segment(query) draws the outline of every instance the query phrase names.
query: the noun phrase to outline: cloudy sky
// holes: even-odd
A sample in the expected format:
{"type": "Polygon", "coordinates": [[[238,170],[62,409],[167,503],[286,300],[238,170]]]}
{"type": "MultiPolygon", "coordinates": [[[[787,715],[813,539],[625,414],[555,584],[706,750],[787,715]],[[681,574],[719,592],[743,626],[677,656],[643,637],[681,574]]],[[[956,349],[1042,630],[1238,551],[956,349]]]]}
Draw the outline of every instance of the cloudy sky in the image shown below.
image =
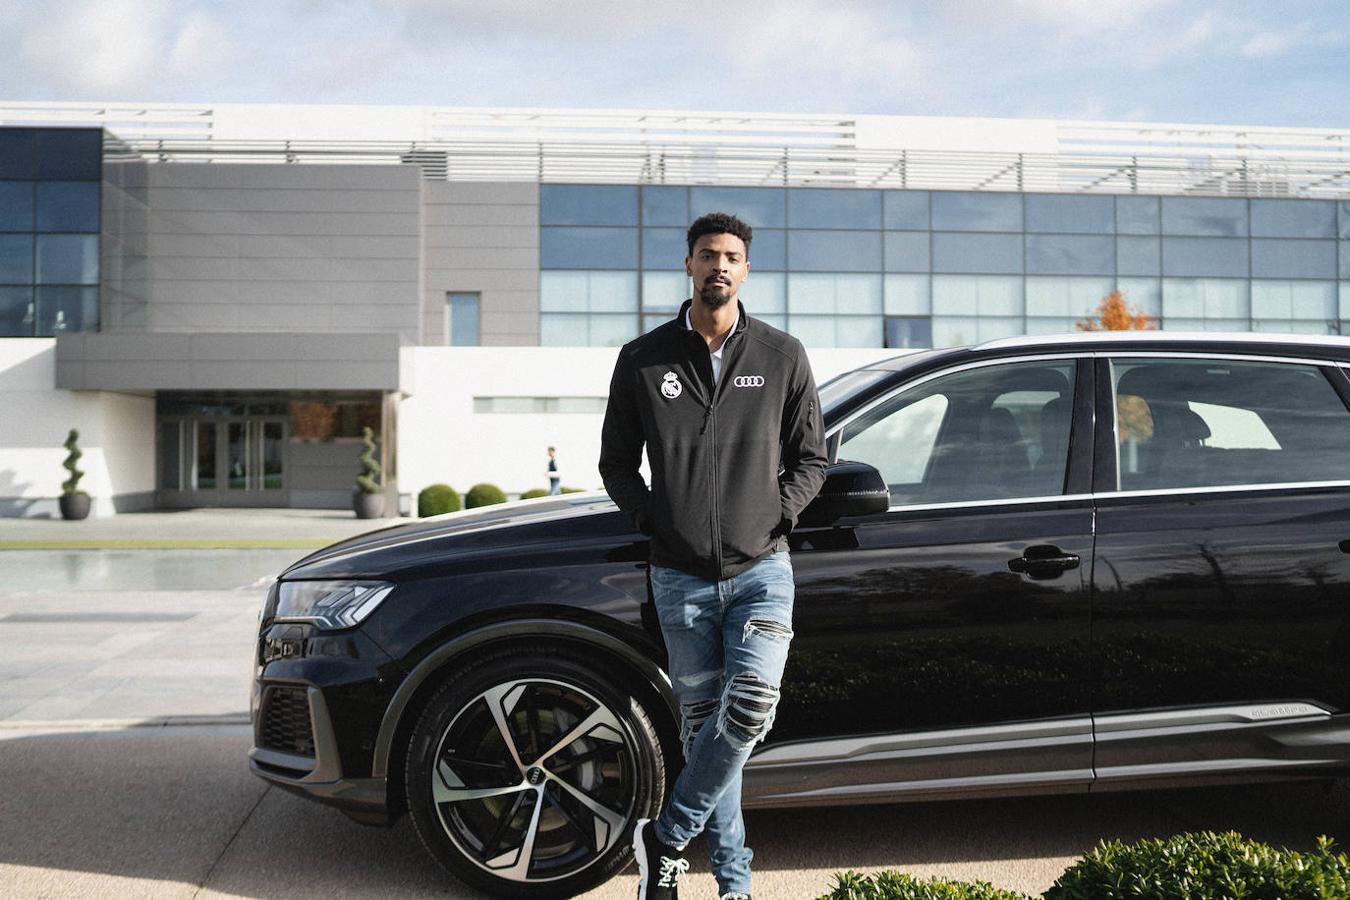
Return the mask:
{"type": "Polygon", "coordinates": [[[678,109],[1115,119],[1350,128],[1350,5],[1341,0],[1205,0],[708,0],[574,0],[45,0],[0,0],[0,100],[346,103],[500,106],[639,107],[678,109]]]}

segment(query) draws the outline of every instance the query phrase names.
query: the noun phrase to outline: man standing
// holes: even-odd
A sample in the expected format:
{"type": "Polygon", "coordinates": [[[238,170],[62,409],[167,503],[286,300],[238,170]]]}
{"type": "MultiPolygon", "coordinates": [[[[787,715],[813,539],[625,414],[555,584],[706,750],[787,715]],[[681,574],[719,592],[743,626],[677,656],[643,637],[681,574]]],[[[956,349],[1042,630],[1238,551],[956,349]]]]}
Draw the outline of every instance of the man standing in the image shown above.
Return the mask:
{"type": "Polygon", "coordinates": [[[826,462],[818,396],[801,342],[746,315],[737,294],[749,271],[750,227],[733,216],[716,213],[699,217],[688,230],[686,267],[695,291],[674,319],[622,347],[614,370],[603,429],[600,469],[608,494],[651,539],[651,589],[669,657],[669,674],[681,708],[681,735],[686,764],[657,820],[639,819],[633,836],[642,897],[676,898],[678,878],[689,867],[681,852],[698,833],[707,832],[711,864],[722,899],[749,897],[751,851],[746,847],[741,808],[741,768],[772,725],[790,639],[794,585],[786,536],[821,485],[826,462]],[[638,472],[645,444],[651,472],[650,488],[638,472]]]}

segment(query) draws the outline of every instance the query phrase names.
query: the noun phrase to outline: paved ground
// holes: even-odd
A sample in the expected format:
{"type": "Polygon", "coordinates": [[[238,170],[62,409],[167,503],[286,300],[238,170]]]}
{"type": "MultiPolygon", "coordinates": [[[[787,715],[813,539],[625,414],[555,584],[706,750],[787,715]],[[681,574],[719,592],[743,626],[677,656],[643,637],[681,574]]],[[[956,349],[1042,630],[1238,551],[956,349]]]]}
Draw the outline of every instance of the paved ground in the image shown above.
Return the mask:
{"type": "MultiPolygon", "coordinates": [[[[267,580],[302,550],[0,550],[0,823],[0,897],[161,897],[476,896],[431,863],[406,820],[391,829],[365,829],[334,812],[265,785],[247,772],[247,699],[257,612],[267,580]]],[[[755,813],[746,816],[758,854],[756,894],[760,899],[814,897],[828,888],[832,871],[897,867],[916,874],[985,879],[1013,889],[1040,893],[1076,857],[1102,837],[1134,838],[1202,828],[1233,829],[1276,843],[1307,849],[1321,832],[1350,841],[1350,789],[1302,785],[755,813]]],[[[175,513],[126,522],[127,532],[99,520],[102,535],[148,541],[194,529],[237,534],[286,535],[307,528],[360,530],[370,523],[273,513],[231,522],[213,512],[203,515],[175,513]]],[[[636,879],[631,870],[587,896],[593,900],[632,897],[636,879]]],[[[44,527],[72,524],[0,521],[0,538],[20,542],[44,527]]],[[[714,897],[714,886],[696,846],[691,898],[714,897]]]]}
{"type": "Polygon", "coordinates": [[[357,520],[351,511],[278,509],[270,510],[198,509],[190,510],[140,512],[68,522],[57,518],[0,518],[0,549],[65,548],[158,548],[187,545],[194,547],[318,547],[357,534],[411,519],[357,520]]]}

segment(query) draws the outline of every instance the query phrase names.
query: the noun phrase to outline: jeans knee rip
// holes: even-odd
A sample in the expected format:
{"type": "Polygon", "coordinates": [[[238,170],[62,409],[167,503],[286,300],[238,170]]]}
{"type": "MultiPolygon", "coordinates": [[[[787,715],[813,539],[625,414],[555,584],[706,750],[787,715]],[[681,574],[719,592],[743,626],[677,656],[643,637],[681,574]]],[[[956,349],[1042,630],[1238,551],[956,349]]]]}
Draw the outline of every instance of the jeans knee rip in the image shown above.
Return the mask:
{"type": "Polygon", "coordinates": [[[742,642],[746,642],[757,633],[762,634],[773,639],[790,640],[794,633],[790,627],[774,620],[766,619],[749,619],[744,626],[742,642]]]}
{"type": "Polygon", "coordinates": [[[685,759],[689,757],[693,744],[704,723],[718,707],[719,703],[718,699],[708,699],[681,704],[681,733],[680,738],[685,759]]]}
{"type": "Polygon", "coordinates": [[[726,736],[730,744],[737,750],[747,750],[765,738],[773,723],[780,692],[779,688],[766,682],[754,675],[742,673],[733,676],[728,682],[724,691],[717,726],[717,734],[726,736]]]}
{"type": "Polygon", "coordinates": [[[720,678],[723,674],[723,670],[719,669],[689,674],[691,675],[680,676],[678,680],[683,685],[689,687],[696,687],[703,684],[720,678]]]}

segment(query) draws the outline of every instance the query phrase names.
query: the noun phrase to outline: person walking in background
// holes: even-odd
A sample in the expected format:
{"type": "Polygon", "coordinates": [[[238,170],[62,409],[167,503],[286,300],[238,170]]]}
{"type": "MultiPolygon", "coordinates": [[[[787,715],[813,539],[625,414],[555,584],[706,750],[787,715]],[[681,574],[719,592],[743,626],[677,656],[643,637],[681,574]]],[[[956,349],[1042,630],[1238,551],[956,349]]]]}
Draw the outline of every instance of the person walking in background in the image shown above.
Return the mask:
{"type": "Polygon", "coordinates": [[[711,865],[722,900],[749,900],[752,863],[741,812],[741,772],[754,746],[765,738],[773,722],[792,633],[794,582],[786,537],[823,482],[826,459],[818,397],[806,354],[799,340],[748,316],[737,294],[749,271],[750,227],[733,216],[716,213],[698,218],[688,229],[686,268],[695,292],[673,319],[622,347],[615,365],[603,427],[599,469],[609,496],[651,540],[650,586],[669,658],[669,675],[680,705],[685,765],[657,819],[639,818],[632,838],[639,868],[639,897],[677,898],[678,878],[689,868],[682,851],[697,834],[706,832],[711,865]],[[644,444],[651,469],[650,488],[640,473],[644,444]]]}
{"type": "Polygon", "coordinates": [[[560,473],[556,456],[556,448],[550,445],[547,449],[548,458],[547,471],[547,475],[549,483],[549,495],[559,495],[561,492],[560,481],[561,483],[560,473]]]}

